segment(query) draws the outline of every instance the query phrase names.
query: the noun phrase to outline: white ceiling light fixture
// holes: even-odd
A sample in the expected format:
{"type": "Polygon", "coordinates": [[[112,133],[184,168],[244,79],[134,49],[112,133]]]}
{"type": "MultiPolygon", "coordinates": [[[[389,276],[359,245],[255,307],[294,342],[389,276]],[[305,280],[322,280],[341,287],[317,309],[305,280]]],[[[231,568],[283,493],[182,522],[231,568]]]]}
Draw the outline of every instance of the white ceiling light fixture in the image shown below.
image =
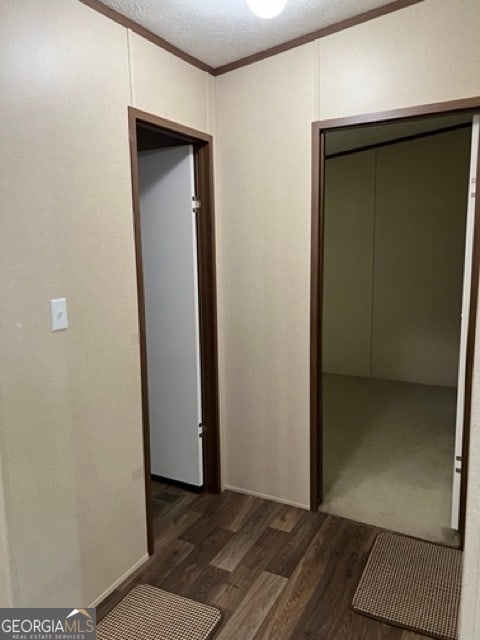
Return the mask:
{"type": "Polygon", "coordinates": [[[286,6],[287,0],[247,0],[247,4],[252,12],[259,17],[267,19],[272,18],[276,16],[282,12],[286,6]]]}

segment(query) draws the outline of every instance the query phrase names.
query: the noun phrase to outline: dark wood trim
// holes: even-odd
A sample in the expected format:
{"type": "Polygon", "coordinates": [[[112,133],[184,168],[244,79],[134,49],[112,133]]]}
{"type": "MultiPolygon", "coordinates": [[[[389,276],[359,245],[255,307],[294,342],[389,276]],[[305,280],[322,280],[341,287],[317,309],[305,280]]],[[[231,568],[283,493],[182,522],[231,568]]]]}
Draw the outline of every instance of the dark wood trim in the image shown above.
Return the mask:
{"type": "Polygon", "coordinates": [[[138,313],[140,348],[141,382],[142,414],[142,422],[144,465],[145,492],[147,525],[147,547],[149,555],[154,554],[154,538],[151,481],[150,477],[151,471],[150,437],[148,399],[147,355],[146,342],[145,305],[142,252],[140,218],[140,207],[138,177],[138,165],[136,119],[134,111],[129,108],[128,115],[129,137],[131,164],[132,200],[135,244],[138,313]]]}
{"type": "Polygon", "coordinates": [[[345,156],[361,152],[393,145],[418,139],[425,138],[449,132],[472,127],[471,122],[448,126],[428,131],[399,137],[386,141],[379,142],[375,144],[364,145],[356,148],[326,155],[325,158],[327,160],[345,156]]]}
{"type": "Polygon", "coordinates": [[[480,108],[480,96],[465,98],[456,100],[438,103],[431,103],[420,106],[410,107],[387,111],[376,112],[346,117],[318,121],[315,123],[319,129],[324,130],[340,129],[358,125],[380,124],[384,122],[391,122],[418,117],[442,115],[448,113],[458,113],[477,110],[480,108]]]}
{"type": "Polygon", "coordinates": [[[323,487],[323,458],[322,391],[322,338],[323,250],[323,203],[324,183],[325,133],[319,133],[318,128],[312,125],[312,199],[311,222],[311,300],[310,323],[310,436],[310,511],[317,511],[322,499],[323,487]]]}
{"type": "Polygon", "coordinates": [[[234,70],[257,62],[330,35],[388,14],[418,3],[424,0],[394,0],[394,1],[377,8],[367,11],[358,15],[321,28],[283,43],[258,52],[235,61],[222,65],[213,69],[213,75],[218,76],[234,70]]]}
{"type": "Polygon", "coordinates": [[[164,39],[145,28],[136,22],[113,9],[105,5],[99,0],[78,0],[82,3],[128,29],[143,37],[152,43],[190,64],[208,73],[212,74],[214,70],[212,67],[193,56],[185,52],[164,39]]]}
{"type": "MultiPolygon", "coordinates": [[[[480,149],[477,160],[477,170],[475,190],[476,194],[472,262],[470,306],[469,312],[467,342],[466,365],[466,375],[464,409],[464,427],[462,453],[462,476],[460,506],[460,528],[462,539],[462,548],[464,547],[466,518],[467,496],[470,444],[471,414],[473,387],[473,376],[476,334],[480,264],[480,149]]],[[[472,187],[469,183],[469,194],[472,187]]]]}
{"type": "Polygon", "coordinates": [[[204,489],[203,486],[198,486],[192,485],[179,481],[168,478],[154,474],[151,474],[151,480],[173,487],[179,488],[183,490],[195,493],[202,493],[204,489]]]}
{"type": "Polygon", "coordinates": [[[211,141],[196,147],[196,183],[198,195],[201,202],[200,214],[197,219],[199,286],[202,379],[204,383],[202,387],[203,422],[207,430],[204,442],[205,489],[213,493],[219,493],[221,489],[220,441],[218,387],[218,366],[216,269],[215,240],[213,143],[211,141]]]}
{"type": "MultiPolygon", "coordinates": [[[[311,509],[316,510],[322,498],[322,480],[321,475],[323,430],[321,409],[322,405],[322,333],[321,318],[323,287],[323,217],[325,145],[323,140],[326,132],[336,129],[414,118],[469,111],[473,113],[480,111],[480,96],[446,102],[423,105],[409,108],[316,122],[312,122],[312,171],[311,296],[310,387],[310,447],[311,509]]],[[[462,549],[465,532],[467,487],[468,483],[468,465],[474,355],[480,265],[480,191],[477,187],[476,194],[475,224],[473,252],[472,279],[467,346],[466,384],[463,443],[460,518],[460,531],[462,538],[462,549]]],[[[477,185],[480,184],[480,162],[477,174],[477,185]]]]}
{"type": "Polygon", "coordinates": [[[380,7],[370,10],[358,15],[321,28],[285,42],[223,65],[217,67],[213,67],[184,51],[117,11],[105,5],[99,0],[78,0],[82,3],[146,39],[190,64],[214,76],[218,76],[300,46],[338,32],[399,10],[420,3],[424,0],[395,0],[380,7]]]}
{"type": "Polygon", "coordinates": [[[138,173],[137,123],[146,123],[157,127],[166,134],[184,138],[185,144],[192,144],[195,151],[195,162],[197,194],[201,201],[201,209],[197,217],[199,292],[200,341],[202,380],[203,420],[207,430],[204,439],[204,474],[206,490],[215,493],[221,492],[220,457],[220,437],[218,395],[218,367],[215,254],[215,240],[212,139],[210,135],[130,107],[128,111],[132,181],[132,191],[137,279],[141,369],[143,438],[144,455],[148,553],[153,555],[154,547],[151,483],[150,438],[148,403],[147,350],[145,319],[145,297],[144,293],[138,173]]]}
{"type": "Polygon", "coordinates": [[[208,143],[211,144],[213,139],[211,135],[197,130],[162,117],[154,115],[133,107],[129,107],[129,112],[133,112],[137,120],[149,126],[153,126],[172,136],[183,140],[187,143],[196,144],[208,143]]]}
{"type": "Polygon", "coordinates": [[[184,145],[185,143],[182,138],[165,134],[156,127],[153,127],[144,123],[139,122],[137,128],[137,150],[140,152],[162,148],[172,147],[184,145]]]}

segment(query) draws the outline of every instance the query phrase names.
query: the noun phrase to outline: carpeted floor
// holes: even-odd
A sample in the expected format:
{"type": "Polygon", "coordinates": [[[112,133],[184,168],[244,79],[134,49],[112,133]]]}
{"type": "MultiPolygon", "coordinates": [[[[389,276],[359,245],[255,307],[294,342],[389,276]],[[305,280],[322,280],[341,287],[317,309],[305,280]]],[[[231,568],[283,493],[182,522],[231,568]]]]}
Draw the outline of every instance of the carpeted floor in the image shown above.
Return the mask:
{"type": "Polygon", "coordinates": [[[454,545],[458,544],[458,535],[449,528],[452,485],[456,389],[381,380],[324,374],[324,502],[320,510],[428,540],[454,545]]]}

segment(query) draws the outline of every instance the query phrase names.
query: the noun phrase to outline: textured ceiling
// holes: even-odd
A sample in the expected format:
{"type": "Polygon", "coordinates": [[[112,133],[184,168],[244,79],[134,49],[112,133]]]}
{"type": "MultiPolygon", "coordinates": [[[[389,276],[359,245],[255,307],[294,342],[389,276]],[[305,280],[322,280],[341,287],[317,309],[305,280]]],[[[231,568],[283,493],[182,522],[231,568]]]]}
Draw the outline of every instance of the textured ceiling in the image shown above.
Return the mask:
{"type": "Polygon", "coordinates": [[[388,4],[391,0],[288,0],[285,10],[277,17],[267,20],[256,17],[250,11],[245,0],[101,0],[105,4],[191,55],[213,67],[220,66],[340,21],[388,4]]]}

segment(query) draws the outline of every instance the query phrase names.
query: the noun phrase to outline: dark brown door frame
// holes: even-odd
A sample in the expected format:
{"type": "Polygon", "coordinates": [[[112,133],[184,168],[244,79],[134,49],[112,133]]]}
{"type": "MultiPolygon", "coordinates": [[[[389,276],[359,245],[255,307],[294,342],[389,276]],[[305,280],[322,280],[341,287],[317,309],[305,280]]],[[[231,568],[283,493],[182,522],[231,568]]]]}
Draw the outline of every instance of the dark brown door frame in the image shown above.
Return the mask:
{"type": "MultiPolygon", "coordinates": [[[[312,122],[312,203],[311,226],[311,302],[310,325],[310,507],[312,511],[317,511],[322,501],[323,483],[322,362],[323,284],[325,164],[325,137],[327,132],[357,126],[399,121],[427,116],[443,115],[447,113],[476,112],[480,111],[480,97],[349,117],[312,122]]],[[[471,291],[468,328],[465,397],[464,427],[462,461],[462,475],[460,517],[460,527],[462,538],[462,547],[465,527],[471,405],[473,364],[478,297],[480,253],[480,188],[476,192],[471,291]]],[[[480,184],[480,161],[477,176],[477,185],[480,184]]]]}
{"type": "Polygon", "coordinates": [[[221,492],[220,461],[220,437],[218,399],[218,377],[215,238],[213,171],[213,140],[210,135],[136,109],[129,106],[128,114],[131,164],[132,193],[136,259],[141,370],[143,439],[148,553],[153,555],[154,545],[151,482],[150,437],[148,402],[147,349],[145,323],[145,310],[138,173],[137,125],[147,125],[153,127],[161,133],[180,139],[194,147],[195,175],[197,195],[201,202],[200,213],[197,218],[199,292],[200,342],[203,420],[206,430],[204,437],[204,487],[208,492],[217,493],[221,492]]]}

